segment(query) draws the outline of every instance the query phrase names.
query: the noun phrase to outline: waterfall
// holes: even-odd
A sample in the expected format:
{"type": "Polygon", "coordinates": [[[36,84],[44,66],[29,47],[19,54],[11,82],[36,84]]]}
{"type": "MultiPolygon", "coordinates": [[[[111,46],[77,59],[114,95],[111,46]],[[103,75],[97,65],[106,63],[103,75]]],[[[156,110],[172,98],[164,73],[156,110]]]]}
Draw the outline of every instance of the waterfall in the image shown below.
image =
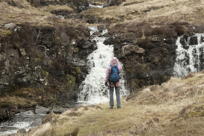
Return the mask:
{"type": "Polygon", "coordinates": [[[186,76],[191,72],[197,72],[202,70],[203,68],[204,70],[204,34],[196,34],[192,36],[188,36],[184,35],[178,38],[176,42],[177,49],[176,50],[176,59],[174,67],[174,75],[180,77],[186,76]]]}
{"type": "MultiPolygon", "coordinates": [[[[96,28],[98,27],[90,27],[91,32],[90,33],[93,37],[93,39],[92,40],[96,42],[97,49],[90,54],[87,59],[88,59],[89,73],[86,77],[84,81],[82,83],[80,87],[80,93],[78,96],[78,102],[80,103],[93,104],[97,104],[106,102],[109,100],[108,97],[108,89],[105,85],[104,83],[105,81],[106,71],[108,67],[110,64],[111,59],[114,57],[114,52],[113,45],[105,45],[104,42],[105,41],[107,37],[103,36],[108,32],[107,30],[103,30],[100,34],[100,36],[97,36],[93,34],[95,33],[99,33],[99,30],[96,28]]],[[[127,94],[127,91],[124,86],[124,81],[122,77],[121,82],[121,95],[123,96],[127,94]]]]}

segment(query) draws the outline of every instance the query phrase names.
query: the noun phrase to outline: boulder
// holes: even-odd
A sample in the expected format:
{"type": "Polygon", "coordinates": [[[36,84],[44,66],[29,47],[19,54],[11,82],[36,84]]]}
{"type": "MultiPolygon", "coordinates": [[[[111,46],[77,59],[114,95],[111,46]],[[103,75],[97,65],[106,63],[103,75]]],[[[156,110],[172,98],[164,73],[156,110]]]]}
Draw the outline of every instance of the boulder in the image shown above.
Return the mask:
{"type": "Polygon", "coordinates": [[[5,24],[4,27],[7,29],[13,30],[17,25],[14,23],[7,23],[9,24],[5,24]]]}
{"type": "Polygon", "coordinates": [[[107,0],[108,4],[106,5],[111,6],[120,5],[121,3],[125,1],[126,0],[107,0]]]}
{"type": "Polygon", "coordinates": [[[53,106],[52,112],[56,114],[60,114],[66,111],[67,109],[68,108],[64,108],[59,106],[55,106],[54,108],[53,106]]]}
{"type": "Polygon", "coordinates": [[[45,107],[40,106],[36,106],[35,113],[38,114],[48,114],[50,111],[50,109],[45,107]]]}
{"type": "Polygon", "coordinates": [[[122,55],[124,56],[128,55],[132,53],[141,54],[142,54],[146,51],[142,48],[141,48],[137,45],[126,45],[122,47],[122,55]]]}

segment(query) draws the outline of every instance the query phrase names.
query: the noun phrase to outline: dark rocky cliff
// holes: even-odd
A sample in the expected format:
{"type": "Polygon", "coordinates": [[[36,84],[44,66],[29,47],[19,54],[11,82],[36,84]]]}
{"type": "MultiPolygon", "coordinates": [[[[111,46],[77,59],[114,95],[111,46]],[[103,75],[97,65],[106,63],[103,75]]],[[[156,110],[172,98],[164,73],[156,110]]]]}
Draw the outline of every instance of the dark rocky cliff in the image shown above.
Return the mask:
{"type": "Polygon", "coordinates": [[[115,53],[118,58],[123,62],[126,74],[127,86],[130,91],[134,91],[147,85],[160,84],[170,79],[173,75],[173,70],[175,61],[176,53],[176,41],[178,36],[184,35],[189,36],[197,32],[202,32],[202,27],[198,26],[191,25],[187,23],[180,23],[160,24],[154,25],[154,28],[151,24],[145,23],[126,23],[122,24],[116,25],[110,28],[110,38],[106,42],[106,44],[114,44],[115,53]]]}
{"type": "Polygon", "coordinates": [[[64,19],[63,16],[53,15],[52,11],[56,9],[65,9],[74,12],[75,14],[87,6],[87,1],[84,0],[80,1],[55,1],[56,3],[52,3],[53,1],[25,1],[14,0],[4,1],[4,0],[0,2],[0,12],[2,13],[0,21],[0,72],[0,113],[1,117],[0,120],[5,119],[20,110],[18,109],[33,108],[36,104],[51,107],[54,105],[58,105],[68,107],[72,106],[76,101],[79,90],[79,86],[84,79],[87,73],[86,60],[87,56],[94,50],[94,44],[89,39],[90,34],[87,25],[82,21],[74,18],[72,19],[64,19]]]}
{"type": "Polygon", "coordinates": [[[76,27],[76,28],[65,24],[52,27],[45,27],[31,26],[26,24],[24,25],[16,26],[11,34],[5,37],[0,37],[1,45],[0,49],[1,53],[0,61],[1,65],[0,67],[1,71],[1,79],[0,77],[1,84],[0,88],[1,94],[5,94],[9,91],[10,92],[19,94],[20,96],[24,95],[26,97],[33,99],[40,99],[42,102],[42,104],[50,104],[48,100],[56,99],[56,102],[64,102],[70,100],[76,100],[76,95],[78,92],[77,88],[86,75],[86,57],[90,52],[93,46],[89,41],[88,43],[89,36],[89,32],[86,28],[82,26],[76,27]]]}
{"type": "Polygon", "coordinates": [[[2,101],[0,105],[0,114],[6,118],[20,109],[31,108],[37,104],[49,107],[55,105],[59,105],[68,107],[73,105],[76,101],[79,90],[79,86],[84,79],[87,73],[86,60],[87,55],[94,50],[94,44],[89,41],[89,30],[84,26],[74,26],[70,24],[57,24],[53,26],[40,26],[28,24],[23,24],[17,25],[9,30],[4,29],[4,34],[0,35],[0,67],[1,71],[0,76],[0,95],[2,101]],[[21,101],[25,101],[22,104],[21,101]],[[18,98],[11,98],[16,97],[18,98]]]}

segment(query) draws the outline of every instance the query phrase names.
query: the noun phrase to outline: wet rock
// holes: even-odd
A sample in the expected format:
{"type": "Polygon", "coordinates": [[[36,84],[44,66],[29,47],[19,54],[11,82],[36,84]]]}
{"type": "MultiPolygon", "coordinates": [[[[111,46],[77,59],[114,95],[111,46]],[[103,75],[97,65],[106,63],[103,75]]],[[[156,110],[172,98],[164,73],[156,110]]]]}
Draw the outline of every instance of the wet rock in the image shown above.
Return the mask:
{"type": "Polygon", "coordinates": [[[11,118],[9,110],[5,109],[0,109],[0,122],[3,121],[7,120],[11,118]]]}
{"type": "Polygon", "coordinates": [[[202,35],[201,40],[200,42],[203,43],[204,41],[204,37],[202,35]]]}
{"type": "Polygon", "coordinates": [[[73,58],[72,60],[72,64],[74,64],[76,66],[85,66],[86,64],[86,62],[85,61],[78,58],[73,58]]]}
{"type": "Polygon", "coordinates": [[[31,126],[35,126],[33,127],[38,126],[42,124],[42,119],[40,118],[35,119],[32,123],[31,126]]]}
{"type": "Polygon", "coordinates": [[[52,112],[56,114],[60,114],[66,111],[67,109],[68,108],[64,108],[59,106],[55,106],[54,108],[53,106],[52,112]]]}
{"type": "Polygon", "coordinates": [[[106,28],[106,26],[104,25],[100,25],[97,27],[99,32],[102,33],[106,28]]]}
{"type": "Polygon", "coordinates": [[[48,114],[50,111],[50,109],[45,107],[40,106],[36,106],[35,113],[38,114],[48,114]]]}
{"type": "Polygon", "coordinates": [[[24,56],[26,56],[27,55],[25,49],[21,48],[19,50],[21,55],[24,56]]]}
{"type": "Polygon", "coordinates": [[[85,41],[81,41],[77,43],[77,45],[79,48],[86,49],[90,49],[90,50],[94,49],[94,47],[95,43],[89,40],[85,41]],[[83,43],[83,44],[82,45],[82,43],[83,43]]]}
{"type": "Polygon", "coordinates": [[[181,37],[180,42],[182,45],[184,49],[188,49],[189,48],[188,44],[189,46],[188,41],[188,36],[187,35],[183,35],[185,36],[181,37]]]}
{"type": "Polygon", "coordinates": [[[132,53],[141,54],[142,54],[146,51],[144,49],[139,47],[136,45],[126,45],[122,47],[122,55],[124,56],[128,55],[132,53]]]}
{"type": "Polygon", "coordinates": [[[14,115],[18,112],[20,111],[15,107],[13,107],[7,106],[9,107],[0,107],[0,122],[8,120],[12,118],[13,116],[14,118],[14,115]]]}
{"type": "Polygon", "coordinates": [[[190,37],[189,44],[190,45],[198,45],[198,41],[197,36],[192,36],[194,37],[190,37]]]}
{"type": "Polygon", "coordinates": [[[112,6],[119,5],[126,0],[107,0],[108,2],[106,6],[112,6]]]}
{"type": "Polygon", "coordinates": [[[34,116],[34,112],[30,110],[29,111],[23,112],[21,112],[17,114],[15,114],[24,118],[32,116],[34,116]]]}
{"type": "Polygon", "coordinates": [[[17,133],[25,134],[27,132],[26,129],[20,129],[20,131],[19,129],[17,133]]]}

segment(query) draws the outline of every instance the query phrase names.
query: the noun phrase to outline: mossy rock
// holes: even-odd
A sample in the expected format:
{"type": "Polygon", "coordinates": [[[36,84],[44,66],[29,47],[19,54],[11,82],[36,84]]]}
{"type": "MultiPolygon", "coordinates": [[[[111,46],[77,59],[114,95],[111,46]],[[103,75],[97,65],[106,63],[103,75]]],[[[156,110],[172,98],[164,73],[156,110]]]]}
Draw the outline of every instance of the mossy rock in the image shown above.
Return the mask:
{"type": "Polygon", "coordinates": [[[75,70],[77,74],[80,74],[81,72],[81,68],[79,67],[75,67],[75,70]]]}
{"type": "Polygon", "coordinates": [[[68,74],[69,75],[66,75],[67,84],[66,85],[67,88],[73,88],[76,84],[76,77],[73,76],[68,74]]]}
{"type": "Polygon", "coordinates": [[[44,77],[48,77],[49,76],[49,72],[47,71],[42,70],[42,73],[44,77]]]}

